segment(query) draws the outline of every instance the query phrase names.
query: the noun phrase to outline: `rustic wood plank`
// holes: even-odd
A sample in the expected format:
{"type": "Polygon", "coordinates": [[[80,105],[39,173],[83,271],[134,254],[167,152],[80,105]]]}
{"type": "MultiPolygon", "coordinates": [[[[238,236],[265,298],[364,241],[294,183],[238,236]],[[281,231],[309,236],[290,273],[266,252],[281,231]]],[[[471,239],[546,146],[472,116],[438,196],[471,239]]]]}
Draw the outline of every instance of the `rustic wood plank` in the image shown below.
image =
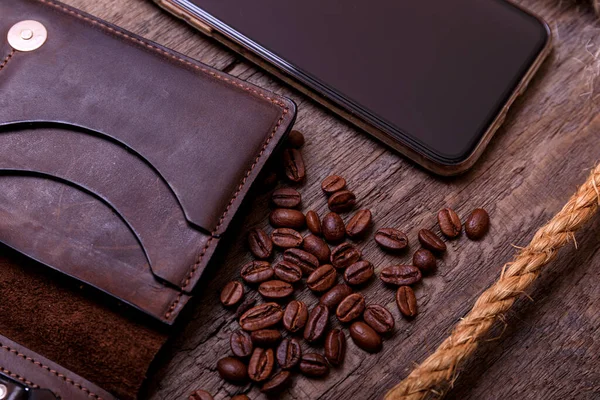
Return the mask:
{"type": "MultiPolygon", "coordinates": [[[[520,3],[545,17],[555,34],[555,50],[524,97],[515,106],[504,125],[476,167],[461,177],[450,179],[435,178],[294,91],[287,88],[218,45],[160,11],[155,5],[137,0],[67,0],[68,3],[252,83],[291,97],[299,104],[297,128],[305,132],[308,142],[303,151],[308,165],[308,180],[301,188],[305,210],[314,209],[323,215],[327,207],[318,183],[331,172],[343,174],[358,197],[361,206],[373,209],[376,227],[393,226],[408,231],[413,250],[417,247],[416,232],[420,227],[434,227],[436,211],[444,206],[451,206],[464,216],[474,207],[484,206],[491,213],[493,225],[490,234],[479,244],[463,238],[452,242],[436,273],[416,288],[421,315],[410,324],[401,318],[393,299],[393,292],[376,280],[362,291],[369,301],[387,305],[398,321],[394,335],[385,340],[383,352],[368,356],[351,344],[344,365],[324,380],[310,380],[297,375],[293,385],[282,397],[290,399],[379,398],[409,372],[414,363],[424,359],[442,341],[457,320],[466,313],[480,293],[498,276],[502,264],[510,260],[515,250],[513,245],[526,245],[537,228],[558,211],[600,156],[600,118],[598,114],[600,99],[600,28],[588,3],[551,0],[525,0],[520,3]]],[[[600,265],[600,220],[577,237],[578,249],[565,249],[528,295],[520,301],[507,317],[507,330],[497,329],[498,340],[491,340],[463,370],[449,399],[600,399],[600,314],[598,306],[600,299],[596,268],[600,265]]],[[[223,382],[215,372],[216,361],[228,353],[229,334],[238,327],[232,313],[221,308],[217,293],[226,281],[238,276],[239,266],[250,258],[244,243],[244,231],[255,226],[267,227],[268,194],[258,194],[246,204],[205,278],[190,309],[190,321],[163,354],[158,371],[152,376],[148,396],[152,399],[184,399],[193,389],[206,388],[219,400],[247,391],[252,399],[262,398],[256,388],[238,387],[223,382]]],[[[378,270],[391,263],[409,260],[410,253],[397,257],[385,255],[370,241],[361,244],[366,259],[372,261],[378,270]]],[[[298,297],[313,305],[317,298],[305,292],[298,297]]]]}

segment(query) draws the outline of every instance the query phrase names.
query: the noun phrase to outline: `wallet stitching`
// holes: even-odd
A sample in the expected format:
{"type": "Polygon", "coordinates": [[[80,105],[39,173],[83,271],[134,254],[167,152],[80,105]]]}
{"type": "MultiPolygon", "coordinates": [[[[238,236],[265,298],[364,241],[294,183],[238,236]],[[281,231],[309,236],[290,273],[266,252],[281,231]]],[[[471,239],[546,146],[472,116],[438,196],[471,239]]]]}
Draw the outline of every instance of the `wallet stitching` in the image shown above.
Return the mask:
{"type": "Polygon", "coordinates": [[[6,57],[0,65],[0,71],[3,69],[14,55],[16,51],[13,48],[11,51],[6,57]]]}
{"type": "Polygon", "coordinates": [[[78,383],[69,378],[65,375],[37,361],[32,358],[21,353],[17,350],[3,344],[0,344],[1,348],[43,369],[82,391],[88,394],[88,396],[96,399],[97,400],[103,400],[102,398],[94,393],[90,390],[78,383]]]}
{"type": "MultiPolygon", "coordinates": [[[[211,236],[202,250],[196,263],[191,267],[186,277],[182,283],[184,291],[190,283],[202,260],[213,240],[215,235],[218,231],[223,223],[231,207],[244,186],[248,178],[264,153],[270,142],[281,125],[289,111],[289,107],[282,102],[276,99],[266,95],[251,87],[245,85],[227,77],[193,63],[143,40],[130,35],[114,28],[101,21],[95,20],[50,0],[37,0],[48,5],[59,9],[76,17],[96,25],[98,25],[115,34],[123,37],[159,53],[170,58],[232,85],[259,96],[282,108],[282,114],[273,130],[262,146],[261,150],[248,170],[219,220],[218,224],[213,231],[211,236]]],[[[184,295],[180,292],[165,314],[165,318],[169,319],[173,311],[184,295]]]]}
{"type": "Polygon", "coordinates": [[[35,389],[40,388],[40,386],[30,381],[25,378],[6,369],[0,366],[0,371],[8,375],[13,378],[18,379],[18,380],[35,389]]]}

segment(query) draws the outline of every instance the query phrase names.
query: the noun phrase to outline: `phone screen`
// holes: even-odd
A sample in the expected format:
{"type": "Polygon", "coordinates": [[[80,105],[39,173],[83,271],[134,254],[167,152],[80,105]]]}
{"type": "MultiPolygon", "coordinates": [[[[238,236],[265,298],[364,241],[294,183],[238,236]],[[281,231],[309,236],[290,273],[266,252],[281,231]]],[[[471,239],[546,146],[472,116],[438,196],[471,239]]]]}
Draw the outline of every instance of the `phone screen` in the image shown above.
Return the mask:
{"type": "Polygon", "coordinates": [[[446,163],[459,162],[470,154],[545,46],[549,37],[546,24],[505,0],[435,0],[421,1],[375,0],[312,0],[292,1],[270,0],[190,0],[197,6],[212,16],[215,20],[254,42],[321,87],[339,101],[387,128],[431,157],[446,163]]]}

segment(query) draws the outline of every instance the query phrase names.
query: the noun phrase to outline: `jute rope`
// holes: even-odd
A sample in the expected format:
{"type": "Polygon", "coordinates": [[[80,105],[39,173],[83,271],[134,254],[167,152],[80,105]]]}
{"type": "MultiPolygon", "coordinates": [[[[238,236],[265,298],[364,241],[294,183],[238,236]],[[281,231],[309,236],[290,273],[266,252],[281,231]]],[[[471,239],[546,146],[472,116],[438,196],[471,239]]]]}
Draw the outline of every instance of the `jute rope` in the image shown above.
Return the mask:
{"type": "Polygon", "coordinates": [[[593,217],[600,203],[600,164],[594,168],[586,182],[582,185],[561,210],[548,223],[538,230],[529,245],[518,253],[513,262],[505,264],[499,279],[480,296],[471,310],[455,327],[449,337],[445,339],[435,352],[413,370],[411,374],[387,393],[385,400],[416,400],[433,397],[442,397],[451,386],[459,367],[476,349],[478,345],[497,319],[502,319],[503,315],[509,310],[517,298],[528,289],[538,276],[543,266],[555,258],[558,250],[570,241],[574,241],[574,233],[593,217]]]}

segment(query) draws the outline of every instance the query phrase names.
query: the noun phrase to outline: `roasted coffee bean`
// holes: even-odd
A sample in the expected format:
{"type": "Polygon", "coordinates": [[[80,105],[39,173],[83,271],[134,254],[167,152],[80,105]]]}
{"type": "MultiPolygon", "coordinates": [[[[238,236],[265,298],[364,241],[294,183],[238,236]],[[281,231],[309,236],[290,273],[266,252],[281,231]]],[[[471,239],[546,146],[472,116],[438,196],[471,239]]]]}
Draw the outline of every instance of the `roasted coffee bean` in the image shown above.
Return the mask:
{"type": "Polygon", "coordinates": [[[288,371],[279,371],[260,388],[261,392],[269,394],[281,392],[283,390],[287,387],[291,380],[291,373],[288,371]]]}
{"type": "Polygon", "coordinates": [[[263,261],[253,261],[244,265],[241,270],[240,274],[242,278],[246,283],[251,284],[258,284],[272,279],[274,272],[271,267],[270,263],[263,261]]]}
{"type": "Polygon", "coordinates": [[[330,309],[332,309],[338,305],[341,301],[352,293],[352,289],[348,285],[344,284],[338,284],[331,289],[323,295],[320,299],[320,303],[324,305],[330,309]]]}
{"type": "Polygon", "coordinates": [[[292,300],[286,307],[283,316],[283,324],[287,331],[294,333],[297,332],[305,327],[308,317],[308,310],[306,306],[302,301],[292,300]]]}
{"type": "Polygon", "coordinates": [[[360,285],[366,283],[374,274],[374,266],[370,262],[366,261],[358,261],[351,265],[345,270],[344,275],[344,279],[348,284],[353,285],[360,285]]]}
{"type": "Polygon", "coordinates": [[[251,339],[253,344],[258,347],[271,347],[277,344],[281,340],[282,336],[278,330],[274,329],[264,329],[260,330],[251,332],[251,339]]]}
{"type": "Polygon", "coordinates": [[[356,345],[360,348],[368,352],[372,353],[379,352],[382,347],[382,342],[381,338],[374,329],[364,322],[360,321],[355,321],[351,326],[349,330],[350,331],[350,335],[356,345]]]}
{"type": "Polygon", "coordinates": [[[327,360],[319,354],[315,353],[308,353],[303,355],[300,364],[300,370],[304,375],[309,377],[318,378],[325,377],[329,372],[329,368],[327,360]]]}
{"type": "Polygon", "coordinates": [[[329,197],[328,202],[328,206],[330,210],[334,212],[341,213],[351,211],[354,207],[356,203],[356,198],[355,194],[347,190],[342,190],[334,193],[329,197]]]}
{"type": "Polygon", "coordinates": [[[327,263],[330,257],[331,251],[328,245],[323,240],[316,236],[311,234],[305,237],[302,246],[304,250],[312,254],[317,258],[320,263],[327,263]]]}
{"type": "Polygon", "coordinates": [[[296,190],[292,188],[281,188],[276,190],[272,193],[271,200],[274,205],[279,208],[294,208],[298,207],[301,203],[301,197],[300,193],[296,190]]]}
{"type": "Polygon", "coordinates": [[[284,261],[290,263],[299,267],[302,271],[304,275],[308,275],[314,271],[319,265],[319,261],[316,256],[306,251],[298,249],[293,248],[285,250],[283,257],[284,261]]]}
{"type": "Polygon", "coordinates": [[[283,156],[283,160],[286,177],[291,181],[295,183],[302,182],[305,178],[306,174],[304,161],[300,151],[292,148],[284,149],[283,156]]]}
{"type": "Polygon", "coordinates": [[[256,303],[256,299],[247,297],[241,304],[240,304],[236,310],[235,317],[237,319],[239,319],[245,312],[254,307],[256,303]]]}
{"type": "Polygon", "coordinates": [[[346,187],[346,180],[339,176],[335,175],[331,175],[324,179],[321,184],[321,187],[324,192],[329,195],[342,190],[346,187]]]}
{"type": "Polygon", "coordinates": [[[344,239],[345,235],[345,228],[344,223],[341,217],[337,213],[331,212],[323,217],[322,226],[322,232],[324,237],[328,242],[333,243],[339,243],[344,239]]]}
{"type": "Polygon", "coordinates": [[[311,311],[308,318],[307,322],[305,326],[303,338],[309,342],[314,342],[322,338],[327,326],[329,317],[329,311],[327,307],[322,304],[317,304],[311,311]]]}
{"type": "Polygon", "coordinates": [[[229,281],[221,291],[220,299],[222,303],[225,307],[231,307],[237,304],[241,301],[244,294],[244,287],[240,282],[236,281],[229,281]]]}
{"type": "Polygon", "coordinates": [[[350,243],[346,242],[341,244],[337,246],[331,251],[330,260],[333,266],[338,269],[344,269],[355,263],[359,261],[362,255],[361,251],[355,246],[350,243]]]}
{"type": "Polygon", "coordinates": [[[202,390],[198,390],[194,392],[189,396],[189,400],[214,400],[214,398],[211,394],[206,391],[202,390]]]}
{"type": "Polygon", "coordinates": [[[299,362],[302,356],[302,351],[300,343],[297,338],[285,338],[279,345],[276,352],[276,357],[278,363],[282,369],[291,369],[295,367],[299,362]]]}
{"type": "Polygon", "coordinates": [[[248,375],[251,380],[255,382],[262,382],[268,379],[273,372],[275,359],[273,349],[255,348],[251,357],[248,367],[248,375]]]}
{"type": "Polygon", "coordinates": [[[334,267],[331,265],[327,264],[318,268],[312,273],[308,277],[306,282],[309,289],[315,292],[323,292],[328,290],[336,284],[337,274],[334,267]]]}
{"type": "Polygon", "coordinates": [[[278,228],[283,228],[300,229],[304,228],[305,224],[305,217],[303,213],[297,210],[283,208],[279,208],[272,211],[269,217],[270,223],[273,227],[278,228]]]}
{"type": "Polygon", "coordinates": [[[242,330],[238,330],[233,332],[230,338],[230,347],[232,352],[236,357],[243,358],[249,357],[252,353],[253,349],[253,342],[250,335],[246,332],[242,330]]]}
{"type": "Polygon", "coordinates": [[[437,216],[439,226],[441,231],[446,237],[451,238],[455,238],[459,236],[461,232],[462,228],[462,224],[460,219],[454,210],[449,208],[445,208],[440,210],[437,216]]]}
{"type": "Polygon", "coordinates": [[[301,280],[303,272],[302,272],[301,268],[294,264],[284,260],[282,260],[276,264],[274,268],[274,272],[277,277],[283,281],[290,283],[295,283],[301,280]]]}
{"type": "Polygon", "coordinates": [[[226,357],[221,359],[217,363],[217,370],[221,378],[229,382],[239,384],[243,383],[247,380],[248,376],[247,368],[245,364],[237,358],[231,357],[226,357]]]}
{"type": "Polygon", "coordinates": [[[413,265],[420,269],[421,271],[426,272],[433,271],[436,267],[436,259],[432,252],[426,249],[419,249],[414,253],[413,258],[413,265]]]}
{"type": "Polygon", "coordinates": [[[303,239],[302,235],[294,229],[286,228],[278,228],[273,230],[271,234],[271,239],[274,245],[280,248],[286,249],[289,248],[295,248],[299,247],[302,243],[303,239]]]}
{"type": "Polygon", "coordinates": [[[239,323],[242,328],[247,331],[254,331],[270,327],[280,322],[283,316],[283,311],[280,305],[272,302],[258,305],[245,312],[239,319],[239,323]]]}
{"type": "Polygon", "coordinates": [[[395,322],[393,315],[384,306],[373,304],[366,306],[363,316],[364,321],[378,333],[381,334],[386,334],[394,330],[395,322]]]}
{"type": "Polygon", "coordinates": [[[287,138],[287,144],[291,147],[296,148],[300,148],[304,145],[305,141],[304,135],[300,132],[296,130],[292,130],[289,134],[287,138]]]}
{"type": "Polygon", "coordinates": [[[277,183],[279,178],[278,174],[274,171],[265,171],[265,173],[260,176],[258,180],[259,184],[259,189],[261,193],[265,193],[269,191],[275,187],[277,183]]]}
{"type": "Polygon", "coordinates": [[[394,266],[385,267],[380,274],[380,278],[384,283],[400,286],[407,285],[411,285],[420,281],[422,277],[421,271],[417,267],[409,265],[398,265],[394,266]]]}
{"type": "Polygon", "coordinates": [[[292,285],[286,282],[279,280],[272,280],[261,283],[258,288],[258,292],[265,298],[270,299],[281,299],[289,296],[293,293],[294,289],[292,285]]]}
{"type": "Polygon", "coordinates": [[[392,252],[400,251],[408,247],[408,238],[405,233],[396,229],[392,228],[382,228],[377,231],[375,235],[375,241],[379,246],[385,250],[392,252]]]}
{"type": "Polygon", "coordinates": [[[362,314],[365,308],[365,300],[362,294],[358,293],[353,293],[345,298],[338,306],[336,312],[337,317],[340,322],[347,323],[355,319],[359,318],[362,314]]]}
{"type": "Polygon", "coordinates": [[[399,308],[402,314],[407,317],[412,318],[416,316],[418,312],[417,307],[416,298],[413,291],[411,287],[407,286],[402,286],[397,289],[396,295],[396,301],[399,308]]]}
{"type": "Polygon", "coordinates": [[[489,216],[487,212],[483,209],[479,208],[472,211],[468,217],[465,223],[465,231],[469,239],[474,240],[478,240],[484,237],[487,232],[488,232],[490,223],[489,216]]]}
{"type": "Polygon", "coordinates": [[[418,239],[422,246],[430,251],[440,253],[446,251],[446,245],[441,238],[431,231],[427,229],[421,229],[418,234],[418,239]]]}
{"type": "Polygon", "coordinates": [[[339,329],[332,329],[327,335],[325,340],[324,351],[325,356],[331,365],[337,366],[341,365],[344,359],[346,351],[346,338],[343,332],[339,329]]]}
{"type": "Polygon", "coordinates": [[[261,229],[257,228],[250,231],[248,238],[248,242],[250,250],[255,257],[259,259],[267,259],[271,256],[273,248],[273,244],[269,236],[261,229]]]}
{"type": "Polygon", "coordinates": [[[248,396],[244,394],[239,394],[232,397],[231,400],[250,400],[248,396]]]}
{"type": "Polygon", "coordinates": [[[350,238],[358,238],[362,237],[367,233],[371,226],[372,220],[372,215],[370,210],[364,209],[358,211],[349,221],[346,227],[346,232],[350,238]]]}
{"type": "Polygon", "coordinates": [[[321,235],[322,233],[322,228],[320,219],[318,215],[314,210],[311,210],[306,213],[306,223],[307,227],[312,234],[317,235],[321,235]]]}

